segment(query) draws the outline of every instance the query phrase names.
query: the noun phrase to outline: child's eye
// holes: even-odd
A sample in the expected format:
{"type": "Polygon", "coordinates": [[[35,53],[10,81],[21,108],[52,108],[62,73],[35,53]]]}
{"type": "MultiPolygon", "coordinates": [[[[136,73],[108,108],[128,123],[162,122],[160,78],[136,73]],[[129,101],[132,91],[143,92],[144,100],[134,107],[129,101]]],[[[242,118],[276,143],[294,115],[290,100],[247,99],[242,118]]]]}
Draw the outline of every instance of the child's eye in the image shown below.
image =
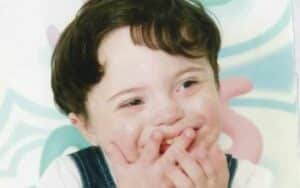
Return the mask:
{"type": "Polygon", "coordinates": [[[185,89],[191,87],[199,82],[195,80],[187,80],[185,81],[181,84],[180,89],[185,89]]]}
{"type": "Polygon", "coordinates": [[[143,102],[141,99],[137,98],[134,99],[132,99],[125,102],[120,105],[120,108],[125,108],[135,106],[137,106],[144,103],[143,102]]]}
{"type": "Polygon", "coordinates": [[[191,87],[193,85],[198,83],[198,81],[192,80],[188,80],[184,82],[183,82],[182,86],[185,88],[191,87]]]}
{"type": "Polygon", "coordinates": [[[190,91],[190,88],[191,90],[193,86],[199,83],[199,81],[194,79],[188,79],[190,80],[186,80],[182,82],[181,83],[177,89],[176,88],[176,92],[184,92],[185,90],[190,91]]]}

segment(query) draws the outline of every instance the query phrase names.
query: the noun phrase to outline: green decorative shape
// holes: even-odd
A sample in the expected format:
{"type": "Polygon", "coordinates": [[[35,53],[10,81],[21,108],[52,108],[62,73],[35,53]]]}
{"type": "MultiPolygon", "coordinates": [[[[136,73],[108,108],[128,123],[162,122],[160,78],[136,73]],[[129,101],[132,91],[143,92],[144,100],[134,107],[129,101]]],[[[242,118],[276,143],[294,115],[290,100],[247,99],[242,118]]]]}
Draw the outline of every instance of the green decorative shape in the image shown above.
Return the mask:
{"type": "Polygon", "coordinates": [[[63,154],[64,151],[69,147],[73,146],[79,148],[79,149],[84,148],[90,146],[90,143],[84,138],[82,136],[73,126],[68,125],[55,129],[51,134],[50,134],[47,140],[43,151],[42,154],[40,165],[40,176],[42,175],[50,163],[56,158],[63,154]]]}
{"type": "Polygon", "coordinates": [[[199,1],[205,5],[206,6],[212,6],[223,5],[231,1],[232,0],[197,0],[199,1]]]}

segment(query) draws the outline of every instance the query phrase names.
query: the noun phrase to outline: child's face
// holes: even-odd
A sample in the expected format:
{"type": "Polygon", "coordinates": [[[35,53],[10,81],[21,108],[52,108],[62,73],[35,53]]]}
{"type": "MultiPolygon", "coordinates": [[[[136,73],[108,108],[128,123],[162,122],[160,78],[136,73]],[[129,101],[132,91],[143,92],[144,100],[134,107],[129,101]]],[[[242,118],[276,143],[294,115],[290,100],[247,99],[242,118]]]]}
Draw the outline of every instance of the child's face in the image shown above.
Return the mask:
{"type": "Polygon", "coordinates": [[[86,104],[89,117],[89,121],[85,123],[85,135],[93,142],[105,148],[120,132],[124,135],[132,136],[139,131],[138,145],[141,146],[146,143],[151,132],[156,129],[173,129],[179,132],[188,127],[199,128],[206,126],[215,129],[220,126],[219,117],[219,97],[214,78],[213,72],[206,58],[191,59],[180,56],[173,56],[161,51],[153,50],[143,46],[135,46],[131,40],[128,26],[115,30],[105,37],[98,51],[100,62],[105,62],[105,74],[102,80],[89,92],[86,104]]]}

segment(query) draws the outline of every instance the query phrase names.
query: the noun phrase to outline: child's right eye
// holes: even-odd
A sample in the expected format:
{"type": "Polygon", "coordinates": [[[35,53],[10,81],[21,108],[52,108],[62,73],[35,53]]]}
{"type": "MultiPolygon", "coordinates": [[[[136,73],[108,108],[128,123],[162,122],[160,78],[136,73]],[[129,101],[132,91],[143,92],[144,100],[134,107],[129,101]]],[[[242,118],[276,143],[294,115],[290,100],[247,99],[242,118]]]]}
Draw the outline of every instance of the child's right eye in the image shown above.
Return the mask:
{"type": "Polygon", "coordinates": [[[120,105],[120,108],[126,108],[141,105],[139,104],[143,104],[143,101],[141,99],[135,98],[136,99],[131,99],[125,102],[120,105]]]}

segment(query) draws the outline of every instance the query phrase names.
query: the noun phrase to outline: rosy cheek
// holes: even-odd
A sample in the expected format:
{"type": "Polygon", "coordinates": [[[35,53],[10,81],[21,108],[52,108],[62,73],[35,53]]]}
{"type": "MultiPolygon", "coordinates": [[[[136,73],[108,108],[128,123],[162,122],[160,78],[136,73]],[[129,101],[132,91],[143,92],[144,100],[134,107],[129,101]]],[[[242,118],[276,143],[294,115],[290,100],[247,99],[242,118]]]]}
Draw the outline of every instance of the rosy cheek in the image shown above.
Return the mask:
{"type": "Polygon", "coordinates": [[[107,138],[107,142],[111,142],[110,143],[117,141],[115,140],[120,140],[121,136],[122,138],[127,137],[131,137],[139,131],[138,127],[134,122],[120,118],[114,118],[114,120],[109,122],[107,126],[105,132],[108,134],[103,136],[107,138]]]}
{"type": "Polygon", "coordinates": [[[196,102],[194,101],[187,106],[186,107],[186,113],[190,115],[191,116],[196,116],[196,117],[201,119],[204,120],[205,124],[209,125],[213,124],[214,125],[218,124],[220,117],[220,105],[218,100],[214,98],[210,97],[202,97],[201,99],[196,102]]]}
{"type": "Polygon", "coordinates": [[[220,105],[218,103],[214,102],[213,102],[205,101],[207,102],[203,102],[203,110],[202,108],[203,113],[207,116],[207,119],[212,120],[217,119],[215,118],[219,119],[220,113],[220,105]]]}

